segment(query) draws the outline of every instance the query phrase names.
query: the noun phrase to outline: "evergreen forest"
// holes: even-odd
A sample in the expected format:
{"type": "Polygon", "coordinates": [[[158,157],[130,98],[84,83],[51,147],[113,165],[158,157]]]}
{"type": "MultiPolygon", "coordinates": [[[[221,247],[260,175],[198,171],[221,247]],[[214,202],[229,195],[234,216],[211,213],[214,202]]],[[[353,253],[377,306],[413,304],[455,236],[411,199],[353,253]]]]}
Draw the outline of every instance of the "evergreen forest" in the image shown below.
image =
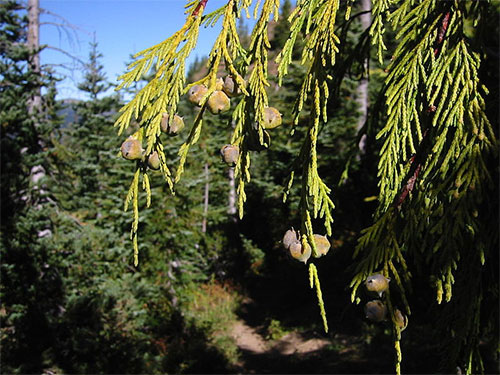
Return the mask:
{"type": "Polygon", "coordinates": [[[500,374],[499,314],[499,166],[500,2],[483,0],[228,0],[206,13],[207,0],[187,0],[183,28],[123,62],[123,74],[116,83],[106,76],[98,39],[91,43],[78,87],[82,100],[61,99],[56,88],[62,73],[40,61],[38,0],[1,0],[0,5],[0,199],[0,372],[5,374],[314,373],[371,374],[500,374]],[[211,53],[186,66],[186,60],[206,26],[220,29],[211,53]]]}

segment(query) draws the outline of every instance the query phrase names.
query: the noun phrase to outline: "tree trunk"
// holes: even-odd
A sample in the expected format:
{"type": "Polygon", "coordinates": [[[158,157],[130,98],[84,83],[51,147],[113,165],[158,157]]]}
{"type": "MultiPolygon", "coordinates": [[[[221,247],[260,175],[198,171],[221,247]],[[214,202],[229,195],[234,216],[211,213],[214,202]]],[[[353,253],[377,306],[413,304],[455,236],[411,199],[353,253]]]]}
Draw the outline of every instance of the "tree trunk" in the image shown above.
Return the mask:
{"type": "MultiPolygon", "coordinates": [[[[29,65],[31,70],[39,77],[41,73],[39,46],[39,30],[40,26],[39,15],[40,15],[39,0],[28,0],[28,29],[27,46],[31,54],[29,65]]],[[[33,114],[40,109],[41,103],[41,91],[38,85],[28,103],[28,113],[33,114]]]]}
{"type": "MultiPolygon", "coordinates": [[[[32,92],[31,97],[28,101],[27,106],[28,113],[30,114],[35,126],[38,127],[39,123],[39,114],[41,110],[41,102],[42,104],[40,83],[41,75],[41,70],[39,48],[39,36],[40,22],[39,17],[40,15],[39,0],[28,0],[28,24],[27,47],[30,52],[29,65],[30,70],[37,76],[38,82],[32,92]]],[[[38,187],[40,179],[44,177],[46,173],[42,165],[34,165],[31,170],[31,180],[33,187],[41,192],[42,190],[38,187]]],[[[44,147],[38,139],[39,147],[42,148],[44,147]]]]}
{"type": "MultiPolygon", "coordinates": [[[[359,112],[360,113],[357,125],[357,131],[360,132],[364,125],[367,119],[367,114],[369,105],[368,84],[369,55],[364,62],[364,70],[366,73],[360,81],[359,85],[356,90],[356,95],[359,112]]],[[[363,31],[370,27],[371,23],[371,12],[360,15],[360,20],[363,31]]],[[[371,11],[371,0],[360,0],[360,11],[371,11]]],[[[361,154],[365,154],[366,144],[366,134],[363,134],[358,145],[361,154]]]]}
{"type": "MultiPolygon", "coordinates": [[[[31,96],[27,102],[27,110],[36,129],[40,124],[40,115],[42,103],[41,88],[41,72],[39,40],[40,16],[39,0],[28,0],[28,24],[27,47],[30,53],[29,62],[28,60],[30,70],[34,73],[38,81],[33,90],[31,96]]],[[[42,209],[41,199],[46,193],[40,181],[46,176],[46,172],[42,164],[32,166],[30,173],[31,187],[30,197],[34,208],[38,210],[42,209]]],[[[51,236],[53,232],[48,228],[38,230],[37,234],[39,238],[51,236]]],[[[38,136],[38,149],[40,150],[44,148],[41,140],[38,136]]]]}
{"type": "Polygon", "coordinates": [[[228,208],[228,214],[229,214],[232,221],[235,222],[237,221],[236,215],[237,211],[236,206],[236,198],[235,181],[234,168],[230,167],[228,172],[229,186],[228,208]]]}
{"type": "MultiPolygon", "coordinates": [[[[229,186],[228,205],[228,211],[227,211],[230,217],[231,222],[236,223],[237,223],[237,216],[236,201],[235,178],[234,168],[230,166],[228,173],[229,186]]],[[[233,119],[232,124],[231,123],[233,130],[235,127],[235,121],[233,119]]]]}
{"type": "Polygon", "coordinates": [[[208,206],[209,204],[209,170],[208,163],[205,163],[204,168],[205,176],[205,180],[204,201],[203,217],[202,224],[202,233],[206,233],[207,225],[208,206]]]}

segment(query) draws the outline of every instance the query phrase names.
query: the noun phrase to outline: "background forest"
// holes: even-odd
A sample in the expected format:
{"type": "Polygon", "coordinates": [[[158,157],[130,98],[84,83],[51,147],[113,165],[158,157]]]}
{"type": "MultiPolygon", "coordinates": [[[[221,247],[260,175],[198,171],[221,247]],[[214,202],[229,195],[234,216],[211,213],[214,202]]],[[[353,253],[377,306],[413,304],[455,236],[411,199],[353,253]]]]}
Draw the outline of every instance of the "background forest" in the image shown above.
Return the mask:
{"type": "MultiPolygon", "coordinates": [[[[113,125],[124,102],[123,93],[105,94],[114,84],[104,74],[97,40],[85,65],[85,78],[77,85],[87,100],[56,100],[58,75],[49,68],[35,64],[39,50],[28,47],[28,14],[22,2],[7,0],[0,3],[1,254],[0,327],[2,373],[280,373],[393,373],[394,352],[390,322],[374,323],[366,320],[362,305],[352,304],[349,286],[357,265],[352,256],[362,230],[372,224],[378,192],[377,166],[382,143],[375,138],[385,121],[365,122],[366,117],[383,117],[376,95],[386,76],[368,39],[362,5],[356,3],[351,21],[338,20],[338,35],[343,41],[332,76],[341,81],[332,84],[327,123],[321,127],[318,139],[318,169],[327,186],[334,187],[334,221],[331,252],[317,264],[330,330],[324,333],[315,293],[310,287],[304,265],[290,258],[280,242],[289,226],[299,227],[299,186],[294,185],[285,204],[282,199],[283,186],[306,130],[298,127],[291,137],[293,102],[306,71],[299,62],[302,44],[296,45],[292,63],[281,87],[277,84],[275,57],[285,44],[290,27],[287,18],[293,7],[289,0],[282,2],[280,19],[270,25],[269,73],[275,77],[268,88],[269,102],[283,114],[283,125],[272,131],[271,147],[252,156],[252,182],[246,185],[247,200],[243,220],[236,217],[234,171],[220,160],[219,148],[228,142],[227,127],[231,115],[205,116],[205,127],[197,146],[192,148],[185,173],[172,196],[159,171],[151,180],[153,206],[147,208],[141,199],[139,266],[134,268],[129,215],[122,208],[133,170],[132,164],[120,156],[121,141],[113,125]],[[368,64],[361,58],[371,50],[368,64]]],[[[408,295],[412,309],[408,327],[402,334],[402,373],[456,373],[464,348],[460,331],[445,336],[440,329],[456,324],[468,310],[465,296],[444,304],[427,304],[435,292],[424,269],[413,272],[413,289],[408,295]]],[[[498,325],[498,157],[485,160],[492,176],[483,212],[475,212],[494,229],[483,233],[489,254],[484,267],[476,269],[482,276],[480,328],[475,334],[486,374],[499,372],[498,325]]],[[[489,17],[483,34],[484,56],[479,75],[489,91],[485,109],[498,139],[499,65],[499,2],[485,3],[489,17]]],[[[179,161],[177,151],[189,131],[169,140],[165,152],[172,165],[179,161]]],[[[190,83],[206,75],[206,58],[192,63],[186,76],[190,83]]],[[[178,109],[187,125],[194,120],[194,106],[183,96],[178,109]]],[[[457,277],[456,295],[467,295],[468,278],[457,277]]],[[[243,45],[248,47],[250,32],[242,22],[237,29],[243,45]]],[[[133,95],[153,77],[149,73],[127,91],[133,95]]]]}

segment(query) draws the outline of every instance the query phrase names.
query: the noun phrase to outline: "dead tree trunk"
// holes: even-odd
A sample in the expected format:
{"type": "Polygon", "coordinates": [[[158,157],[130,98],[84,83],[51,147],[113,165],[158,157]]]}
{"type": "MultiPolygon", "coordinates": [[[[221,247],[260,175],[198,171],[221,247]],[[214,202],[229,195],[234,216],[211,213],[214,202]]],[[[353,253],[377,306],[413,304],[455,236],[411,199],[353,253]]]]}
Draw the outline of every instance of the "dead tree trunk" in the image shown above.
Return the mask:
{"type": "MultiPolygon", "coordinates": [[[[369,105],[368,84],[369,55],[364,62],[364,70],[366,73],[362,78],[356,90],[356,96],[360,114],[358,119],[357,128],[358,133],[362,129],[367,119],[367,114],[369,105]]],[[[371,24],[371,0],[360,0],[360,11],[365,13],[360,16],[360,21],[362,26],[362,30],[365,30],[369,28],[371,24]]],[[[366,136],[364,133],[361,138],[358,146],[361,154],[365,154],[366,142],[366,136]]]]}
{"type": "MultiPolygon", "coordinates": [[[[42,103],[40,82],[41,80],[41,71],[39,47],[40,12],[39,4],[39,0],[28,0],[28,26],[27,47],[30,52],[29,65],[30,70],[33,72],[39,81],[33,90],[30,98],[27,104],[27,109],[36,128],[39,126],[39,121],[42,103]]],[[[35,190],[38,189],[40,193],[41,191],[38,186],[40,181],[46,174],[46,173],[42,165],[34,165],[31,170],[31,181],[35,190]]],[[[39,139],[39,148],[43,147],[39,139]]]]}
{"type": "MultiPolygon", "coordinates": [[[[29,62],[30,70],[40,79],[41,70],[39,48],[40,11],[39,4],[39,0],[28,0],[28,26],[27,47],[31,54],[29,62]]],[[[34,91],[28,103],[28,111],[32,116],[39,111],[41,106],[41,90],[39,86],[34,91]]]]}
{"type": "MultiPolygon", "coordinates": [[[[228,211],[227,211],[230,217],[230,219],[233,223],[237,223],[237,217],[236,198],[235,181],[235,177],[234,168],[230,166],[228,173],[229,186],[228,203],[228,211]]],[[[233,119],[232,123],[232,127],[234,130],[235,126],[235,123],[233,119]]]]}
{"type": "Polygon", "coordinates": [[[230,167],[228,172],[229,186],[228,207],[228,214],[229,214],[232,221],[235,222],[237,221],[236,215],[237,211],[236,206],[236,200],[235,179],[234,168],[230,167]]]}
{"type": "MultiPolygon", "coordinates": [[[[28,0],[28,24],[27,47],[30,54],[28,63],[30,71],[35,75],[37,82],[27,102],[27,110],[33,122],[35,129],[39,128],[42,109],[42,105],[41,86],[42,82],[41,75],[40,50],[39,36],[40,24],[40,13],[39,0],[28,0]]],[[[29,196],[34,208],[38,210],[42,209],[41,201],[46,193],[44,189],[41,181],[46,175],[46,171],[41,163],[36,165],[32,166],[30,173],[31,189],[29,196]]],[[[52,233],[50,229],[46,228],[38,231],[38,237],[50,236],[52,233]]],[[[42,140],[38,137],[38,150],[43,149],[42,140]]]]}
{"type": "Polygon", "coordinates": [[[205,176],[205,180],[204,201],[203,217],[202,224],[202,233],[206,233],[207,225],[208,206],[209,204],[209,170],[208,163],[205,163],[204,168],[205,176]]]}
{"type": "MultiPolygon", "coordinates": [[[[35,74],[40,83],[41,77],[41,70],[39,48],[40,11],[39,4],[39,0],[28,0],[28,26],[27,47],[30,52],[29,65],[30,70],[35,74]]],[[[27,104],[27,109],[33,121],[36,129],[38,127],[42,102],[40,85],[38,83],[33,90],[30,98],[27,104]]],[[[31,170],[31,180],[34,189],[41,191],[38,186],[40,181],[46,174],[46,173],[42,165],[34,165],[31,170]]],[[[39,147],[43,148],[39,139],[39,147]]]]}

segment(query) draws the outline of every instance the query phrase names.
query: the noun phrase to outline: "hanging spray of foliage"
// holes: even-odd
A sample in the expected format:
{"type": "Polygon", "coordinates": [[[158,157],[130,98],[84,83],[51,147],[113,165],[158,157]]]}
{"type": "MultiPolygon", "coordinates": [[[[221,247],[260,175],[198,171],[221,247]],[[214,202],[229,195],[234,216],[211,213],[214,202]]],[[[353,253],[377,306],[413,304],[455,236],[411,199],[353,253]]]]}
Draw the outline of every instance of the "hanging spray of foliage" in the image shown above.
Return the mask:
{"type": "MultiPolygon", "coordinates": [[[[279,0],[268,0],[255,5],[254,14],[257,22],[251,35],[249,49],[245,50],[241,44],[237,32],[236,21],[244,12],[248,15],[252,1],[230,0],[222,7],[209,14],[203,15],[206,1],[190,2],[186,7],[187,20],[184,26],[170,38],[159,44],[137,54],[127,73],[120,77],[122,82],[118,89],[129,86],[147,72],[155,64],[157,75],[121,110],[121,114],[116,122],[120,135],[134,119],[139,122],[140,128],[132,137],[146,142],[144,156],[157,151],[160,161],[160,168],[170,188],[180,181],[191,146],[196,144],[202,131],[203,119],[211,97],[218,91],[217,74],[222,63],[242,95],[233,110],[232,121],[235,125],[230,143],[239,149],[239,156],[235,162],[235,175],[238,181],[238,206],[239,218],[243,217],[246,198],[245,185],[250,182],[251,151],[256,140],[261,147],[268,148],[270,137],[266,129],[266,109],[269,103],[266,89],[269,85],[268,78],[268,23],[278,17],[279,0]],[[180,160],[173,180],[166,160],[160,135],[163,113],[170,117],[175,116],[180,97],[194,87],[207,87],[199,102],[200,108],[186,140],[179,149],[180,160]],[[185,81],[185,60],[196,44],[200,26],[212,26],[222,19],[222,30],[215,42],[207,62],[208,74],[201,79],[186,86],[185,81]]],[[[338,39],[335,35],[334,30],[339,1],[333,0],[327,2],[307,1],[301,2],[289,18],[294,26],[294,36],[289,39],[279,57],[279,80],[285,76],[297,35],[304,26],[311,35],[302,56],[302,64],[309,66],[309,72],[304,81],[294,109],[294,124],[298,125],[300,113],[310,98],[310,118],[308,134],[295,164],[298,171],[302,170],[302,191],[300,203],[301,208],[303,241],[311,247],[313,256],[319,257],[314,238],[312,218],[323,218],[327,234],[331,236],[331,230],[333,202],[329,196],[330,190],[320,178],[317,168],[316,145],[320,122],[327,122],[328,87],[327,82],[330,78],[325,72],[334,65],[338,39]]],[[[136,171],[125,204],[125,210],[131,202],[134,214],[131,233],[134,249],[134,265],[138,264],[139,183],[142,175],[142,185],[147,195],[147,206],[150,205],[149,171],[143,159],[136,164],[136,171]]],[[[310,273],[314,278],[325,328],[327,330],[326,316],[316,268],[311,268],[310,273]]],[[[287,184],[288,190],[293,182],[294,169],[287,184]]]]}
{"type": "MultiPolygon", "coordinates": [[[[465,33],[466,19],[479,20],[485,5],[460,1],[443,2],[427,0],[419,2],[406,1],[390,13],[385,2],[375,2],[375,20],[370,31],[377,46],[380,60],[384,44],[378,35],[383,32],[384,16],[398,32],[399,45],[393,54],[383,90],[388,121],[376,137],[383,140],[378,167],[379,187],[379,205],[372,226],[366,229],[359,240],[354,256],[362,256],[357,266],[357,273],[352,281],[352,301],[356,300],[358,286],[374,271],[382,269],[384,274],[393,278],[408,315],[410,310],[405,291],[411,288],[410,275],[405,258],[421,256],[430,267],[429,272],[435,285],[437,302],[451,301],[455,271],[462,260],[484,264],[488,246],[483,241],[491,236],[479,236],[483,226],[474,214],[487,196],[488,186],[492,181],[484,160],[497,151],[497,142],[491,125],[486,116],[483,96],[488,91],[479,81],[480,54],[471,45],[465,33]],[[474,254],[471,259],[469,253],[472,249],[474,254]]],[[[464,354],[469,359],[462,364],[469,373],[481,370],[480,359],[473,352],[464,354]]],[[[400,372],[401,353],[399,344],[400,331],[394,322],[397,373],[400,372]]],[[[394,317],[394,309],[390,302],[389,293],[385,296],[390,315],[394,317]]],[[[469,298],[481,298],[479,293],[469,298]]]]}
{"type": "MultiPolygon", "coordinates": [[[[393,327],[396,371],[399,375],[402,356],[400,348],[401,330],[406,327],[407,319],[395,306],[391,294],[397,294],[408,316],[411,312],[406,292],[411,290],[411,274],[407,262],[409,257],[421,259],[429,268],[436,290],[438,303],[451,300],[455,271],[464,262],[486,263],[490,246],[478,234],[487,230],[477,217],[478,206],[485,197],[491,178],[484,161],[497,153],[497,140],[485,113],[484,95],[488,92],[478,79],[481,56],[465,34],[465,24],[469,19],[478,23],[486,8],[481,2],[422,0],[373,0],[373,20],[369,33],[380,63],[384,65],[384,36],[387,23],[397,32],[398,45],[386,70],[387,74],[381,96],[385,97],[385,124],[376,137],[382,142],[378,167],[379,189],[378,206],[372,226],[363,231],[354,254],[358,262],[351,285],[353,302],[360,302],[359,287],[369,276],[378,272],[391,279],[393,288],[381,294],[393,327]],[[473,255],[465,253],[474,248],[473,255]]],[[[199,140],[207,107],[214,113],[214,100],[221,90],[218,74],[222,65],[235,86],[230,90],[243,95],[230,97],[233,101],[231,148],[239,151],[230,161],[234,164],[237,186],[239,218],[244,217],[245,187],[250,181],[251,152],[257,147],[264,150],[270,146],[270,136],[266,129],[265,117],[268,106],[268,24],[278,17],[279,0],[256,1],[253,14],[256,21],[247,50],[240,43],[235,21],[245,15],[249,17],[252,0],[229,0],[217,10],[204,15],[207,0],[194,0],[186,5],[186,21],[183,27],[168,39],[135,55],[118,89],[128,87],[155,66],[156,75],[122,110],[116,124],[121,135],[134,120],[139,124],[139,130],[131,136],[145,144],[144,157],[136,162],[136,170],[124,205],[133,207],[132,239],[134,248],[134,265],[138,264],[139,187],[141,176],[149,207],[151,200],[147,155],[157,152],[161,172],[172,192],[182,176],[190,149],[199,140]],[[163,141],[160,137],[162,119],[175,117],[181,96],[193,89],[200,97],[196,99],[199,109],[186,140],[179,149],[180,160],[173,178],[163,150],[163,141]],[[186,86],[185,61],[195,46],[201,26],[212,27],[221,21],[222,27],[208,58],[206,76],[186,86]]],[[[276,60],[280,85],[287,72],[297,38],[306,35],[300,62],[307,70],[294,104],[292,134],[296,126],[307,128],[306,136],[285,184],[285,201],[296,176],[301,174],[300,214],[302,235],[298,237],[303,249],[310,245],[313,257],[319,258],[313,227],[313,219],[322,219],[327,235],[332,236],[332,211],[334,207],[330,189],[319,176],[316,149],[320,125],[326,123],[331,76],[341,41],[336,35],[336,18],[349,19],[353,2],[336,0],[299,0],[289,17],[290,35],[276,60]],[[300,115],[308,110],[307,121],[300,115]]],[[[311,288],[315,287],[325,330],[329,330],[316,266],[310,262],[309,273],[311,288]]],[[[480,368],[476,345],[471,345],[463,364],[469,373],[480,368]]],[[[476,325],[463,333],[465,342],[477,327],[478,319],[471,317],[476,325]]]]}

